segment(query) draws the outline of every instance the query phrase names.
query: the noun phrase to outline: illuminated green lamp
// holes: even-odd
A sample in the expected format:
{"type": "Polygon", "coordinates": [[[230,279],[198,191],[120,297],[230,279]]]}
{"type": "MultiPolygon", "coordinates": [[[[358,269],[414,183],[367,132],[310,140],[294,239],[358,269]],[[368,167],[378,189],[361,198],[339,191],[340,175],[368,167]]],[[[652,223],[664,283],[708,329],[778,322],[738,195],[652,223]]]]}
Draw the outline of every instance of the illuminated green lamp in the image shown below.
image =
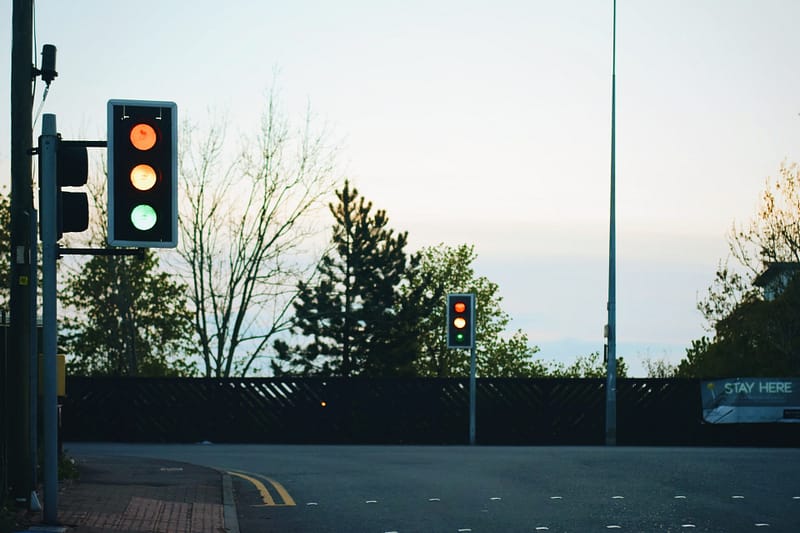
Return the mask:
{"type": "Polygon", "coordinates": [[[144,231],[150,230],[156,225],[157,219],[157,214],[155,210],[151,205],[141,204],[133,208],[131,212],[130,219],[132,224],[137,230],[144,231]]]}

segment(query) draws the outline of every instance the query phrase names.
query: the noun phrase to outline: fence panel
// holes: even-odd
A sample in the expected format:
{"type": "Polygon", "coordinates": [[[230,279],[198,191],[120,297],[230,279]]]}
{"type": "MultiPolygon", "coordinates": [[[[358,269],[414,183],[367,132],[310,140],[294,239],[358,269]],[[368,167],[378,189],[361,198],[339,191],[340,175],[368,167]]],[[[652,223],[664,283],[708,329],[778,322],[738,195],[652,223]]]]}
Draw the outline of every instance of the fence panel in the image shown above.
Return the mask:
{"type": "MultiPolygon", "coordinates": [[[[64,439],[71,441],[297,443],[430,444],[464,444],[468,443],[469,396],[468,379],[262,378],[231,379],[177,378],[99,378],[69,377],[63,411],[64,439]]],[[[482,445],[599,445],[605,442],[605,381],[601,379],[478,379],[477,384],[477,442],[482,445]]],[[[742,425],[719,427],[702,423],[699,384],[697,380],[665,379],[620,379],[617,399],[618,443],[624,445],[739,445],[800,446],[800,424],[742,425]]]]}

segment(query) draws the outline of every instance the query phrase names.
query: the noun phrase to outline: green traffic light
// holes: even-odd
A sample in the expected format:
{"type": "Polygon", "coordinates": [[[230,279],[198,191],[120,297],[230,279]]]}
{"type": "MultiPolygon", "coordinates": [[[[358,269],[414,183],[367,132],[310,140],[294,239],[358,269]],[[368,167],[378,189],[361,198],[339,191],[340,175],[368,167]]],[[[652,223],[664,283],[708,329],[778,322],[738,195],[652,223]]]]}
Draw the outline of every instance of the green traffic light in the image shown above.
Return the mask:
{"type": "Polygon", "coordinates": [[[137,230],[146,231],[154,227],[157,221],[157,214],[155,210],[152,206],[144,204],[137,205],[131,212],[130,219],[132,224],[137,230]]]}

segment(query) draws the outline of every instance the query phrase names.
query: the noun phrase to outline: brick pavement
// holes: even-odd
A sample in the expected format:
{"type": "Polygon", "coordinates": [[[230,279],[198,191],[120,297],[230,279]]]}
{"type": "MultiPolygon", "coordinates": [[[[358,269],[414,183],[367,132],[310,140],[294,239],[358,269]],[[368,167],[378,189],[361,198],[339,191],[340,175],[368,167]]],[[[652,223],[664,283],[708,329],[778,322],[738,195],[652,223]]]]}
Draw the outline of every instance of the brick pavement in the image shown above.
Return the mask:
{"type": "Polygon", "coordinates": [[[162,460],[120,457],[80,457],[78,465],[80,476],[77,481],[68,483],[61,487],[58,504],[58,518],[60,523],[69,527],[69,533],[97,533],[104,532],[127,533],[225,533],[223,505],[222,474],[215,470],[199,466],[162,460]]]}

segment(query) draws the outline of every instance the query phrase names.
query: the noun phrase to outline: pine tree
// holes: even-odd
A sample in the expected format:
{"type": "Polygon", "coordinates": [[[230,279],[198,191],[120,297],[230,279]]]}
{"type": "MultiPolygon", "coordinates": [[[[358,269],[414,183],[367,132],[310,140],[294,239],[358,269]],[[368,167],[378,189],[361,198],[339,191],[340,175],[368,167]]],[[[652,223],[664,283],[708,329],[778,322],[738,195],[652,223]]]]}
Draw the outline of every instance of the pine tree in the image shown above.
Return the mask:
{"type": "Polygon", "coordinates": [[[388,227],[388,218],[384,210],[372,211],[372,203],[367,201],[346,181],[342,190],[337,192],[338,204],[329,206],[335,220],[331,251],[324,256],[317,269],[315,284],[299,283],[299,295],[294,303],[295,321],[292,332],[308,339],[308,343],[291,346],[282,340],[275,343],[278,363],[273,363],[273,372],[349,376],[386,376],[411,374],[418,349],[415,328],[416,318],[428,300],[414,292],[415,299],[403,297],[402,288],[414,274],[418,261],[418,256],[407,257],[404,249],[407,243],[407,232],[396,234],[388,227]]]}

